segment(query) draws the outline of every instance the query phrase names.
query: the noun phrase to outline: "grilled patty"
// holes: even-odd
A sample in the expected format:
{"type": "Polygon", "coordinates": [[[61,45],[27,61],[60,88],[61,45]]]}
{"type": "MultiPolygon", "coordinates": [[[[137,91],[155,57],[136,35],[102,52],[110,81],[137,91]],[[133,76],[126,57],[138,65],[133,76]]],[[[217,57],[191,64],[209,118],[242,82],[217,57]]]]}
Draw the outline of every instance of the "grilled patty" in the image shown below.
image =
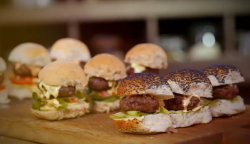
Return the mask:
{"type": "Polygon", "coordinates": [[[239,89],[238,89],[237,85],[233,84],[234,85],[228,85],[213,87],[213,98],[226,99],[232,99],[236,97],[239,93],[239,89]]]}
{"type": "Polygon", "coordinates": [[[88,82],[88,86],[91,90],[100,91],[111,89],[110,88],[108,84],[108,81],[103,78],[97,77],[90,77],[88,82]]]}

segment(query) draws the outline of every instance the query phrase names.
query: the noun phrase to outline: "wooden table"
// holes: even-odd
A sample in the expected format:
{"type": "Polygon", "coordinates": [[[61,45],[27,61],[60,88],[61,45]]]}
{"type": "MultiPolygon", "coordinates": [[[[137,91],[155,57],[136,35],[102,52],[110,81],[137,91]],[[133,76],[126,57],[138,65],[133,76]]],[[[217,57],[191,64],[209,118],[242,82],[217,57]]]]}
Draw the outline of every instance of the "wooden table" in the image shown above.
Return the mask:
{"type": "Polygon", "coordinates": [[[36,118],[31,114],[30,107],[32,100],[27,100],[21,101],[13,99],[8,108],[0,110],[0,135],[20,139],[34,142],[45,143],[100,143],[104,144],[121,143],[131,144],[134,143],[152,143],[156,144],[175,143],[217,143],[250,143],[250,106],[247,104],[247,110],[240,114],[231,117],[215,118],[208,124],[195,125],[187,128],[178,128],[178,133],[171,134],[163,133],[151,135],[136,135],[118,132],[114,127],[112,119],[108,118],[110,114],[104,114],[100,113],[90,114],[78,118],[58,121],[48,121],[36,118]]]}

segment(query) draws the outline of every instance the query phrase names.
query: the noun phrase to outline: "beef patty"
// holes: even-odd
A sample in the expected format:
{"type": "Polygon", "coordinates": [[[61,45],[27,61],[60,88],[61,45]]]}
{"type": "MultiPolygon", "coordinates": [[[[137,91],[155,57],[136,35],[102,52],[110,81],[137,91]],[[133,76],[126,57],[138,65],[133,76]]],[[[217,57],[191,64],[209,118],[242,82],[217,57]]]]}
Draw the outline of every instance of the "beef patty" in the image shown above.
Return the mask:
{"type": "Polygon", "coordinates": [[[17,65],[16,67],[17,63],[15,63],[13,69],[15,75],[18,75],[22,77],[31,76],[32,76],[31,70],[24,64],[20,64],[20,65],[17,69],[17,65]]]}
{"type": "MultiPolygon", "coordinates": [[[[164,100],[165,106],[166,109],[171,110],[183,110],[186,108],[183,105],[184,96],[179,94],[175,94],[175,97],[172,99],[164,100]]],[[[188,106],[187,104],[187,110],[191,110],[198,106],[199,102],[200,104],[200,99],[194,96],[190,99],[188,106]]]]}
{"type": "Polygon", "coordinates": [[[121,99],[120,102],[120,107],[122,111],[128,111],[130,110],[143,112],[148,113],[155,113],[159,108],[159,103],[153,96],[147,95],[135,95],[133,96],[127,96],[121,99]]]}
{"type": "Polygon", "coordinates": [[[110,88],[108,84],[108,81],[103,78],[97,77],[90,77],[88,82],[88,86],[91,90],[100,91],[111,89],[110,88]]]}
{"type": "Polygon", "coordinates": [[[234,85],[226,85],[213,87],[213,98],[226,99],[232,99],[236,97],[239,93],[239,89],[238,89],[237,85],[233,84],[234,85]]]}

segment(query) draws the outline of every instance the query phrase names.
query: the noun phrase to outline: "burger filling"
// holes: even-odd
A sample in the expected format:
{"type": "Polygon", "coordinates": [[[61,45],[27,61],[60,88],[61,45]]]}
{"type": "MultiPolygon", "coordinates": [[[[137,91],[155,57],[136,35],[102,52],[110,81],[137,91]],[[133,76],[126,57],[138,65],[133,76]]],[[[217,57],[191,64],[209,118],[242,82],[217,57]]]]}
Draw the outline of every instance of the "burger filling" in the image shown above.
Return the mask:
{"type": "Polygon", "coordinates": [[[42,110],[46,111],[60,109],[66,109],[68,104],[77,104],[80,102],[85,100],[85,97],[83,93],[79,91],[76,90],[75,86],[54,86],[48,85],[44,83],[42,81],[38,83],[38,88],[41,90],[42,94],[38,96],[36,93],[33,93],[33,99],[35,100],[32,106],[33,109],[42,110]]]}
{"type": "Polygon", "coordinates": [[[175,97],[172,99],[164,100],[165,106],[166,109],[170,110],[179,111],[179,110],[183,112],[194,111],[196,111],[200,109],[201,107],[200,101],[200,97],[198,96],[193,95],[187,96],[188,95],[175,94],[175,97]]]}
{"type": "Polygon", "coordinates": [[[94,77],[89,77],[88,83],[88,87],[91,91],[89,95],[89,101],[98,101],[113,102],[121,98],[116,94],[117,88],[119,82],[117,81],[108,81],[103,78],[99,77],[96,77],[92,76],[94,77]]]}
{"type": "Polygon", "coordinates": [[[41,67],[34,65],[23,64],[18,62],[16,63],[14,63],[13,71],[14,71],[15,76],[10,79],[13,84],[20,85],[29,85],[36,84],[37,82],[37,80],[38,74],[41,69],[41,67]]]}
{"type": "Polygon", "coordinates": [[[4,80],[4,73],[2,72],[0,72],[0,86],[3,82],[4,80]]]}
{"type": "Polygon", "coordinates": [[[149,73],[154,73],[158,74],[159,72],[159,70],[158,69],[154,69],[147,67],[145,67],[145,66],[133,63],[131,65],[127,67],[127,75],[130,75],[136,73],[148,72],[149,73]]]}
{"type": "Polygon", "coordinates": [[[160,106],[159,102],[157,101],[153,95],[145,94],[143,95],[134,95],[123,97],[120,101],[120,107],[123,112],[119,112],[110,116],[110,118],[118,119],[127,118],[131,118],[138,117],[150,114],[162,113],[167,114],[168,112],[165,108],[160,106]]]}
{"type": "Polygon", "coordinates": [[[239,93],[239,90],[236,84],[230,84],[232,85],[227,85],[217,86],[213,87],[213,97],[212,99],[204,98],[200,99],[202,100],[202,104],[205,105],[210,105],[220,100],[221,99],[226,99],[231,101],[232,102],[237,101],[239,96],[238,97],[239,93]]]}

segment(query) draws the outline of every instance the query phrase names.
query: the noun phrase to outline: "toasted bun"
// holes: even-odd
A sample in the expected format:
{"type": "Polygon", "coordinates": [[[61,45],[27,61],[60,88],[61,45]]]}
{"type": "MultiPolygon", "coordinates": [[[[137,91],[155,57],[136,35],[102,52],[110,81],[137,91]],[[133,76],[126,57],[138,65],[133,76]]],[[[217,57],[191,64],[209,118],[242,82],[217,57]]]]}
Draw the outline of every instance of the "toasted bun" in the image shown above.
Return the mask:
{"type": "Polygon", "coordinates": [[[84,62],[88,61],[91,57],[88,47],[82,42],[76,39],[70,38],[63,38],[58,40],[52,45],[50,55],[51,53],[51,57],[57,59],[61,60],[78,61],[84,61],[84,62]]]}
{"type": "Polygon", "coordinates": [[[148,43],[143,43],[135,46],[128,51],[125,57],[125,60],[123,60],[127,63],[134,63],[142,65],[150,68],[157,69],[166,69],[168,65],[167,60],[167,56],[164,50],[159,46],[154,44],[148,43]]]}
{"type": "Polygon", "coordinates": [[[94,106],[94,110],[98,112],[103,112],[108,113],[112,111],[117,110],[120,108],[119,105],[120,100],[116,100],[115,102],[103,102],[95,101],[94,106]]]}
{"type": "Polygon", "coordinates": [[[8,104],[10,101],[10,99],[8,99],[8,94],[6,89],[2,89],[4,90],[0,90],[0,104],[8,104]]]}
{"type": "Polygon", "coordinates": [[[65,85],[63,86],[72,85],[78,86],[85,87],[87,83],[87,79],[85,74],[81,67],[77,64],[73,62],[69,61],[59,60],[60,61],[55,61],[47,65],[40,71],[38,76],[39,80],[39,81],[43,81],[44,83],[49,85],[60,86],[65,85]]]}
{"type": "Polygon", "coordinates": [[[218,101],[210,105],[210,110],[212,114],[213,117],[225,116],[229,116],[232,115],[237,114],[245,110],[246,108],[244,104],[244,101],[242,97],[238,96],[238,100],[233,102],[229,100],[225,99],[221,99],[218,101]]]}
{"type": "Polygon", "coordinates": [[[143,116],[135,118],[114,119],[113,120],[115,126],[118,131],[130,133],[141,134],[150,134],[164,132],[174,132],[174,131],[172,127],[172,122],[170,116],[166,114],[151,114],[149,115],[143,116]]]}
{"type": "Polygon", "coordinates": [[[160,99],[167,99],[174,98],[173,92],[172,91],[169,85],[165,79],[161,77],[157,74],[151,73],[137,73],[130,75],[123,79],[118,87],[117,94],[120,95],[129,95],[148,94],[152,94],[156,97],[160,99]]]}
{"type": "Polygon", "coordinates": [[[209,80],[204,73],[201,72],[196,70],[183,69],[181,70],[177,70],[166,75],[163,77],[166,79],[175,94],[176,93],[186,95],[196,95],[201,97],[212,98],[212,86],[209,80]]]}
{"type": "Polygon", "coordinates": [[[58,120],[72,118],[79,117],[83,115],[88,112],[89,106],[89,104],[83,101],[81,103],[77,104],[68,104],[67,109],[65,110],[58,110],[44,111],[31,109],[33,115],[34,115],[40,118],[48,120],[58,120]]]}
{"type": "Polygon", "coordinates": [[[237,83],[245,81],[245,80],[241,72],[236,67],[228,65],[215,65],[208,67],[202,71],[206,74],[213,86],[218,86],[222,85],[231,84],[237,83]]]}
{"type": "Polygon", "coordinates": [[[205,107],[196,112],[193,112],[181,114],[170,114],[171,119],[173,124],[173,127],[177,128],[180,127],[186,127],[196,124],[202,124],[209,123],[212,119],[212,117],[208,106],[205,107]]]}
{"type": "Polygon", "coordinates": [[[15,47],[11,52],[8,58],[9,61],[14,62],[20,62],[26,64],[31,64],[43,67],[51,61],[49,53],[46,48],[39,44],[33,43],[24,43],[15,47]]]}
{"type": "Polygon", "coordinates": [[[107,80],[118,80],[122,79],[126,77],[126,68],[124,63],[116,57],[112,55],[108,54],[99,54],[95,56],[87,62],[84,68],[85,73],[88,75],[92,76],[101,77],[107,80]]]}
{"type": "Polygon", "coordinates": [[[0,56],[0,72],[2,72],[6,71],[6,64],[4,60],[4,58],[3,60],[0,56]]]}

